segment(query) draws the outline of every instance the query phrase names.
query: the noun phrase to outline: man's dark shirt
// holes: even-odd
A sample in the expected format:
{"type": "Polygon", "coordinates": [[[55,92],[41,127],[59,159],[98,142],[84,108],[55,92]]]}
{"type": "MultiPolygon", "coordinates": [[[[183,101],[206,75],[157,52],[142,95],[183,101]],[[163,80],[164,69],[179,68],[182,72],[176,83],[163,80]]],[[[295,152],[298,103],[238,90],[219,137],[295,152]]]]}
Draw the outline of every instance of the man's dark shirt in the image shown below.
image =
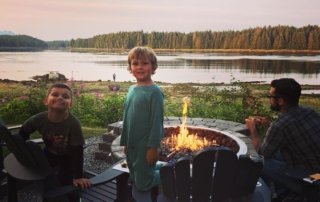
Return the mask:
{"type": "Polygon", "coordinates": [[[273,122],[268,130],[259,152],[267,159],[272,158],[277,151],[280,151],[286,163],[291,166],[305,168],[313,170],[318,170],[320,167],[320,114],[311,109],[300,106],[292,107],[282,114],[277,121],[273,122]]]}

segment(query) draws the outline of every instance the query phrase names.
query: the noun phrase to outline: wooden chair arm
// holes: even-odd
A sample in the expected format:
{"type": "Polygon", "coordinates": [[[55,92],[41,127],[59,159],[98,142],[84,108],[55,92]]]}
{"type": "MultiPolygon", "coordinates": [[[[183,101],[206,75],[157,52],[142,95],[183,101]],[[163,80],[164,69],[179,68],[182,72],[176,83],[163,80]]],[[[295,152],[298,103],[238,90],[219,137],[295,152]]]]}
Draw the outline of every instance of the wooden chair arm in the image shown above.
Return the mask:
{"type": "MultiPolygon", "coordinates": [[[[115,166],[115,165],[120,163],[124,160],[120,160],[111,166],[103,172],[91,178],[90,179],[91,183],[91,187],[92,187],[105,183],[109,182],[116,179],[122,175],[126,173],[127,172],[120,171],[112,168],[115,166]]],[[[52,198],[56,198],[76,191],[80,191],[81,189],[72,185],[66,185],[68,186],[59,187],[49,190],[44,193],[44,198],[48,198],[46,199],[52,198]]]]}

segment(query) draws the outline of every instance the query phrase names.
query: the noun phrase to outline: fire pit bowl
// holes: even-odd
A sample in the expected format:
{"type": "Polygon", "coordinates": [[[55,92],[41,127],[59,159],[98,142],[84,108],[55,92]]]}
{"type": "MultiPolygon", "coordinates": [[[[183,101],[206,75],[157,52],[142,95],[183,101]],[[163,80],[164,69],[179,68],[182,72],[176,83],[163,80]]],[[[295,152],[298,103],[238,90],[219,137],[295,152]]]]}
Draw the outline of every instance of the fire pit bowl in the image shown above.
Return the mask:
{"type": "Polygon", "coordinates": [[[180,148],[177,148],[177,144],[176,140],[178,135],[182,132],[180,126],[165,126],[165,131],[164,138],[161,144],[161,153],[160,160],[168,162],[171,161],[175,161],[181,157],[185,156],[189,156],[193,157],[197,152],[205,148],[210,147],[226,147],[235,152],[238,156],[247,153],[247,145],[239,138],[232,134],[225,131],[221,131],[216,129],[204,127],[190,126],[186,127],[188,134],[187,136],[191,135],[196,136],[196,140],[192,139],[184,142],[180,148]],[[187,147],[188,142],[194,143],[195,141],[205,142],[205,145],[198,149],[192,149],[187,147]]]}

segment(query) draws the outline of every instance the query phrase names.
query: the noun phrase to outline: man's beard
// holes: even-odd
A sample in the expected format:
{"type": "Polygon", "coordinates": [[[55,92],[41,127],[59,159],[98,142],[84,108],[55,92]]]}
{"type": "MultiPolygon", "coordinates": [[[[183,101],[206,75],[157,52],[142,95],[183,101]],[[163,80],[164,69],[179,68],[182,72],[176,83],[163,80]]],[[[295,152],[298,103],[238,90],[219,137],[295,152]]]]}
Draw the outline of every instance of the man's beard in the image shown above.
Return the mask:
{"type": "Polygon", "coordinates": [[[277,102],[275,105],[270,105],[270,109],[274,111],[280,111],[281,108],[277,102]]]}

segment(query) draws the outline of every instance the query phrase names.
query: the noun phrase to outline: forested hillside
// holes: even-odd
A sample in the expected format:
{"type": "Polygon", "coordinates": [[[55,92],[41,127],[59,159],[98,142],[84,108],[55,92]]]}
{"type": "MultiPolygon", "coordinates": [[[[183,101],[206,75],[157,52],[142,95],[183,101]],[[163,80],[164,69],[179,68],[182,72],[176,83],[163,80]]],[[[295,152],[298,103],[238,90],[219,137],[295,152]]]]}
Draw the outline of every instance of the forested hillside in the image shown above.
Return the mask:
{"type": "Polygon", "coordinates": [[[51,41],[47,42],[25,35],[0,35],[0,50],[40,50],[47,49],[83,48],[106,49],[129,49],[138,45],[149,46],[155,49],[224,49],[279,50],[320,50],[320,27],[316,25],[310,25],[299,28],[288,26],[283,26],[279,25],[274,27],[269,26],[252,28],[239,31],[230,30],[228,31],[199,31],[187,33],[177,32],[146,32],[140,31],[111,33],[94,36],[91,38],[83,39],[79,38],[68,41],[51,41]]]}
{"type": "Polygon", "coordinates": [[[70,44],[70,41],[65,41],[58,40],[54,41],[48,41],[47,43],[48,45],[48,49],[64,49],[69,48],[70,44]]]}
{"type": "Polygon", "coordinates": [[[146,33],[142,31],[132,32],[122,32],[99,35],[85,39],[71,39],[70,44],[71,48],[123,49],[129,49],[137,45],[145,45],[157,49],[262,49],[269,50],[273,49],[278,50],[282,49],[295,50],[320,50],[320,28],[316,25],[310,25],[300,28],[289,26],[279,26],[281,25],[273,27],[269,26],[252,28],[239,31],[223,31],[219,32],[215,31],[200,31],[188,33],[174,32],[156,32],[146,33]]]}
{"type": "Polygon", "coordinates": [[[0,50],[40,50],[47,49],[48,47],[47,43],[41,40],[34,38],[30,36],[24,35],[0,35],[0,50]]]}

